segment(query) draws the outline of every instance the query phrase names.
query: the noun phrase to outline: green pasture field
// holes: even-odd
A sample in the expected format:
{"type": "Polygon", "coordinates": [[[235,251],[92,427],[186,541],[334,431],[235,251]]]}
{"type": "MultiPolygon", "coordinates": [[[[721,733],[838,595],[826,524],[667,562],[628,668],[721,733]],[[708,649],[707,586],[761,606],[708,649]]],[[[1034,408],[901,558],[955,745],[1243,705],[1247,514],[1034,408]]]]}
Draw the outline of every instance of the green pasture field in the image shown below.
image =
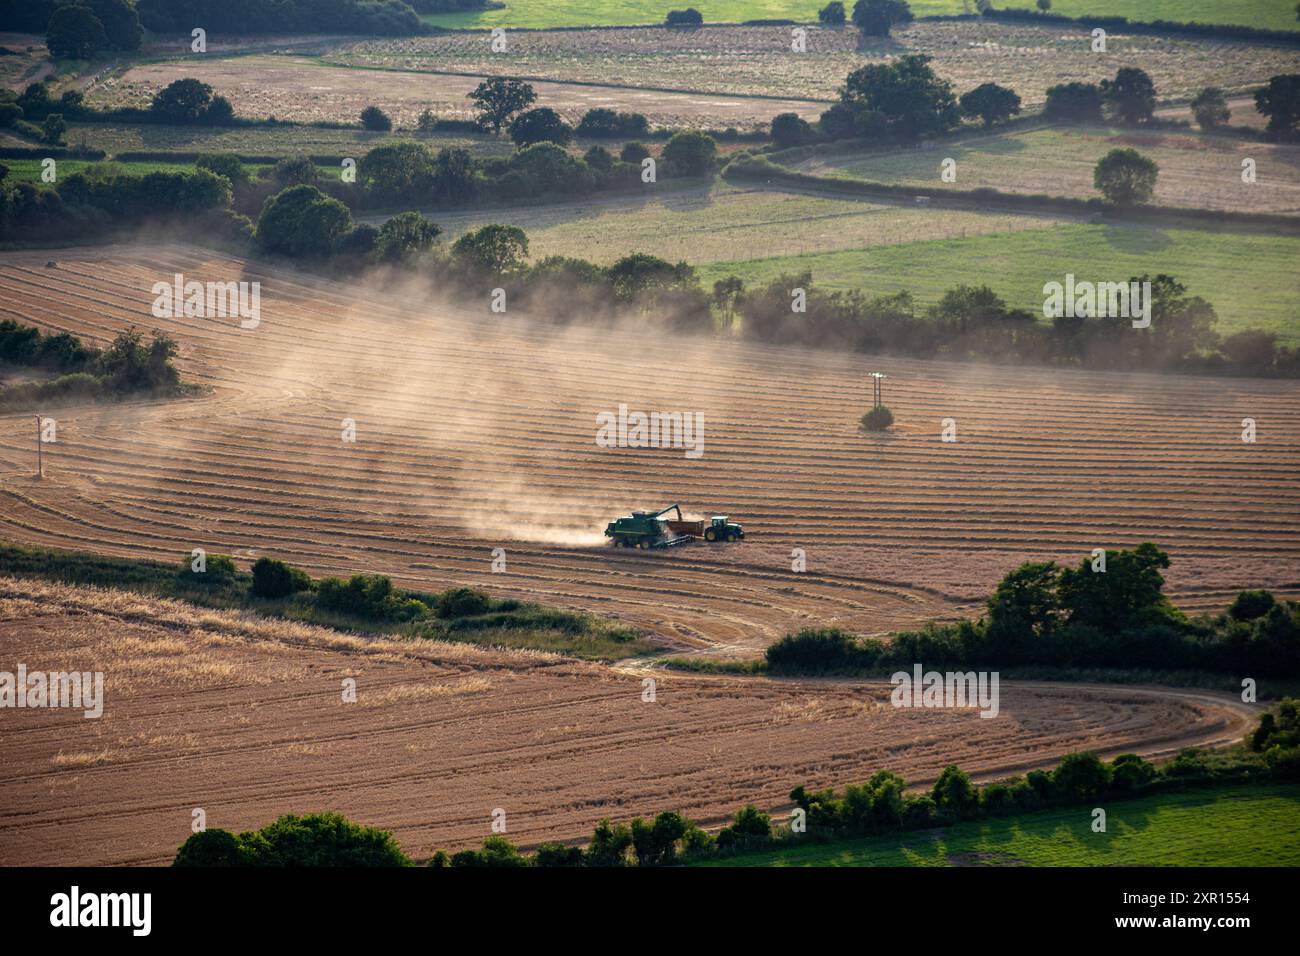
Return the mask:
{"type": "Polygon", "coordinates": [[[1300,282],[1293,264],[1300,259],[1300,237],[1254,233],[1075,223],[1005,234],[992,234],[913,242],[862,249],[707,263],[698,268],[704,284],[734,274],[750,285],[760,285],[782,275],[811,270],[816,286],[829,289],[861,289],[871,296],[911,291],[921,306],[936,303],[945,291],[959,284],[988,285],[1011,304],[1041,314],[1044,284],[1074,273],[1076,280],[1123,281],[1134,275],[1168,273],[1184,283],[1191,294],[1203,296],[1215,306],[1219,317],[1218,331],[1224,335],[1250,327],[1276,332],[1282,345],[1300,346],[1300,282]]]}
{"type": "Polygon", "coordinates": [[[1167,793],[1103,805],[1107,813],[1105,834],[1092,832],[1092,807],[1080,806],[891,836],[850,840],[749,854],[701,864],[708,866],[940,866],[965,865],[1094,866],[1300,866],[1300,784],[1271,784],[1259,786],[1167,793]]]}

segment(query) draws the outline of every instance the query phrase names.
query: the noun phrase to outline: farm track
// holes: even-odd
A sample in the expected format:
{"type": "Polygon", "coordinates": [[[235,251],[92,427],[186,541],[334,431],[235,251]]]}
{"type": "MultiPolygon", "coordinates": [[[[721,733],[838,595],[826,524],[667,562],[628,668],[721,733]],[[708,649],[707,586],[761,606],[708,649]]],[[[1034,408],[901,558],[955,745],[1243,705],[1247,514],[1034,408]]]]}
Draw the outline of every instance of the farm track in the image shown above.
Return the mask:
{"type": "Polygon", "coordinates": [[[505,808],[509,838],[522,845],[583,839],[602,816],[620,820],[674,808],[714,828],[746,801],[770,810],[788,808],[788,791],[797,784],[842,787],[886,767],[922,787],[953,761],[983,780],[1048,765],[1070,750],[1166,754],[1188,745],[1212,746],[1241,738],[1255,712],[1224,694],[1159,689],[1003,682],[998,717],[985,720],[971,710],[909,711],[888,706],[888,683],[688,676],[631,666],[612,668],[533,653],[495,651],[433,642],[369,642],[318,629],[112,592],[0,578],[0,644],[34,670],[99,669],[105,674],[105,715],[96,721],[65,710],[14,710],[0,729],[0,759],[9,770],[0,784],[0,864],[156,865],[166,863],[189,832],[193,807],[204,808],[208,824],[236,831],[258,827],[286,812],[337,810],[353,819],[393,830],[404,849],[415,857],[476,844],[487,834],[492,809],[505,808]],[[342,703],[339,688],[344,677],[356,679],[357,703],[342,703]],[[656,700],[642,702],[643,677],[656,678],[656,700]]]}
{"type": "Polygon", "coordinates": [[[1300,594],[1299,389],[1287,382],[979,367],[671,338],[634,326],[606,332],[526,323],[467,303],[440,305],[423,289],[361,289],[186,248],[139,246],[115,251],[0,256],[0,314],[103,344],[128,325],[164,329],[180,342],[183,377],[213,389],[205,399],[57,409],[58,443],[47,447],[47,479],[32,481],[29,415],[0,416],[0,536],[16,541],[173,561],[196,546],[246,559],[272,553],[318,574],[375,571],[422,590],[469,583],[503,595],[592,610],[646,628],[671,650],[748,657],[793,627],[836,624],[872,634],[980,613],[979,599],[1014,562],[1032,557],[1075,561],[1093,548],[1153,540],[1171,552],[1170,591],[1187,608],[1212,610],[1248,585],[1300,594]],[[736,547],[696,545],[646,556],[601,547],[603,523],[627,509],[675,501],[701,513],[727,512],[745,524],[750,539],[736,547]],[[196,279],[256,278],[262,282],[262,326],[249,332],[228,319],[152,318],[150,286],[179,272],[196,279]],[[594,444],[595,414],[622,404],[642,411],[702,411],[706,421],[704,456],[688,461],[680,449],[602,449],[594,444]],[[887,398],[900,423],[889,438],[863,438],[855,427],[870,394],[863,377],[869,367],[888,371],[887,398]],[[939,442],[940,419],[957,421],[958,442],[939,442]],[[1244,417],[1258,421],[1258,444],[1239,440],[1244,417]],[[506,548],[507,574],[491,574],[492,549],[506,548]],[[790,572],[794,548],[806,551],[807,573],[790,572]],[[344,418],[356,420],[357,442],[340,441],[344,418]]]}

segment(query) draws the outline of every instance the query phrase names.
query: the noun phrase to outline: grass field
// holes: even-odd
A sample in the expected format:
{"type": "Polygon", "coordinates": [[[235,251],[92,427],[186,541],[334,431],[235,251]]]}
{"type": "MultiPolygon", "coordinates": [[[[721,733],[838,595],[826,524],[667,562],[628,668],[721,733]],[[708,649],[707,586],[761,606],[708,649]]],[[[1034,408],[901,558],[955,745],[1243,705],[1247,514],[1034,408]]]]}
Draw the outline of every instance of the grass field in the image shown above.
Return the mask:
{"type": "MultiPolygon", "coordinates": [[[[1092,15],[1126,16],[1132,20],[1165,20],[1244,24],[1282,29],[1296,29],[1294,4],[1287,0],[1123,0],[1054,0],[1052,12],[1071,16],[1092,15]]],[[[556,0],[508,0],[506,8],[476,13],[425,16],[425,21],[442,26],[468,27],[500,25],[522,27],[646,24],[661,23],[669,7],[649,0],[607,0],[592,8],[556,0]]],[[[815,0],[701,0],[692,4],[708,22],[738,22],[751,19],[778,18],[813,21],[822,3],[815,0]]],[[[972,13],[974,4],[956,0],[909,0],[914,16],[972,13]]],[[[1003,6],[1032,7],[1028,0],[1012,0],[1003,6]]]]}
{"type": "MultiPolygon", "coordinates": [[[[69,144],[80,144],[112,154],[127,152],[230,152],[245,155],[265,156],[299,154],[360,156],[370,149],[391,141],[414,138],[412,132],[372,133],[357,129],[336,129],[306,126],[260,126],[225,128],[180,127],[145,124],[71,123],[65,138],[69,144]]],[[[415,137],[433,147],[462,147],[480,155],[507,155],[514,149],[509,140],[478,136],[436,134],[415,137]]],[[[30,142],[15,140],[11,145],[32,146],[30,142]]]]}
{"type": "Polygon", "coordinates": [[[820,175],[913,185],[935,190],[992,187],[1003,191],[1094,198],[1099,195],[1092,182],[1095,163],[1113,148],[1134,148],[1160,166],[1155,199],[1160,204],[1244,211],[1300,213],[1300,147],[1273,145],[1221,136],[1208,136],[1192,132],[1148,132],[1102,127],[1038,129],[1010,135],[974,137],[959,144],[945,144],[932,151],[905,150],[857,157],[815,159],[797,166],[802,171],[820,175]],[[956,183],[940,182],[940,162],[949,157],[956,161],[956,183]],[[1242,161],[1247,157],[1256,160],[1256,183],[1241,182],[1242,161]]]}
{"type": "Polygon", "coordinates": [[[734,258],[738,249],[756,257],[863,248],[911,241],[1044,229],[1063,221],[1056,218],[960,211],[936,212],[916,208],[743,189],[721,183],[710,188],[695,187],[675,190],[667,183],[657,188],[653,199],[619,198],[571,204],[453,214],[427,213],[447,231],[447,242],[469,229],[497,221],[520,225],[528,234],[533,260],[552,255],[576,256],[604,264],[636,251],[697,265],[734,258]]]}
{"type": "Polygon", "coordinates": [[[1293,266],[1300,254],[1300,238],[1135,226],[1072,224],[1015,233],[918,242],[859,250],[711,263],[699,268],[701,279],[707,283],[732,273],[751,284],[767,282],[781,274],[811,270],[818,286],[834,289],[862,289],[873,295],[910,290],[921,304],[935,303],[944,292],[960,283],[990,286],[1012,304],[1041,314],[1043,285],[1072,272],[1080,279],[1119,281],[1144,273],[1169,273],[1214,304],[1219,316],[1218,330],[1225,335],[1249,326],[1275,331],[1283,344],[1300,345],[1300,284],[1293,266]]]}
{"type": "Polygon", "coordinates": [[[1165,794],[1107,805],[1107,833],[1091,832],[1091,807],[1077,807],[890,837],[853,840],[742,856],[705,865],[732,866],[934,866],[957,865],[1104,866],[1300,866],[1300,785],[1273,785],[1165,794]]]}

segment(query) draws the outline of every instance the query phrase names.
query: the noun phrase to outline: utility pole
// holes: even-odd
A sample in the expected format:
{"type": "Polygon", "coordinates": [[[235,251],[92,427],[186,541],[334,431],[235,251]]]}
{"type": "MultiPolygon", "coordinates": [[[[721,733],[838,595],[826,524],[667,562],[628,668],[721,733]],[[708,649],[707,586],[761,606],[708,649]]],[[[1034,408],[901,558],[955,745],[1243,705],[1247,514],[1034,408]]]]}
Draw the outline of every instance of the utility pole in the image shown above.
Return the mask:
{"type": "Polygon", "coordinates": [[[887,377],[884,373],[876,372],[872,372],[868,374],[873,378],[873,395],[874,407],[880,407],[883,403],[883,380],[887,377]]]}

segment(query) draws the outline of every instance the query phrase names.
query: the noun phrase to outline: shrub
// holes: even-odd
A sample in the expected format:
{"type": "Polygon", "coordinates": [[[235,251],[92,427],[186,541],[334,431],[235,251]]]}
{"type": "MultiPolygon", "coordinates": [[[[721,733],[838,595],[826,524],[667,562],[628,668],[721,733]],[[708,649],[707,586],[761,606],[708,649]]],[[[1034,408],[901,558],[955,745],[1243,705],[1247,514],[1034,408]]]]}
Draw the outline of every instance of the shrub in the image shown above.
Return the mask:
{"type": "Polygon", "coordinates": [[[520,854],[516,846],[511,843],[503,836],[496,835],[486,838],[480,851],[470,850],[458,852],[451,857],[450,865],[455,868],[467,867],[480,868],[517,868],[529,866],[527,859],[520,854]]]}
{"type": "Polygon", "coordinates": [[[1019,95],[1012,90],[993,83],[985,83],[962,95],[959,101],[963,114],[969,117],[979,117],[986,127],[1005,121],[1021,111],[1021,101],[1019,95]]]}
{"type": "Polygon", "coordinates": [[[1191,110],[1199,126],[1204,130],[1210,130],[1228,123],[1231,114],[1226,98],[1222,89],[1215,87],[1206,87],[1191,102],[1191,110]]]}
{"type": "Polygon", "coordinates": [[[854,670],[872,666],[879,658],[879,644],[867,643],[860,644],[851,634],[837,628],[803,629],[795,634],[786,636],[770,645],[765,652],[765,659],[770,670],[776,673],[809,673],[854,670]]]}
{"type": "Polygon", "coordinates": [[[1055,794],[1061,798],[1073,801],[1086,801],[1102,795],[1110,786],[1110,769],[1093,752],[1066,754],[1052,774],[1052,783],[1055,794]]]}
{"type": "Polygon", "coordinates": [[[317,586],[318,604],[324,609],[363,618],[396,621],[409,621],[426,615],[429,609],[421,602],[394,589],[390,579],[381,575],[356,574],[346,581],[336,578],[323,578],[317,586]]]}
{"type": "Polygon", "coordinates": [[[774,117],[771,124],[771,136],[775,145],[780,148],[788,148],[805,144],[814,138],[814,133],[809,123],[793,112],[779,114],[774,117]]]}
{"type": "Polygon", "coordinates": [[[619,155],[620,160],[624,162],[639,165],[643,160],[651,155],[649,149],[642,143],[638,141],[633,141],[625,143],[619,155]]]}
{"type": "Polygon", "coordinates": [[[1273,595],[1268,590],[1246,590],[1239,593],[1227,610],[1232,619],[1240,621],[1251,621],[1266,615],[1277,603],[1273,595]]]}
{"type": "Polygon", "coordinates": [[[366,129],[372,131],[385,132],[392,129],[392,120],[379,108],[372,105],[363,109],[360,115],[361,124],[366,129]]]}
{"type": "Polygon", "coordinates": [[[846,11],[842,0],[833,0],[818,11],[819,22],[828,26],[842,26],[846,21],[846,11]]]}
{"type": "Polygon", "coordinates": [[[459,586],[450,588],[438,595],[435,614],[441,618],[453,618],[473,616],[487,613],[491,608],[491,599],[486,593],[467,587],[459,586]]]}
{"type": "Polygon", "coordinates": [[[566,146],[572,139],[573,131],[552,108],[542,107],[521,113],[510,123],[509,132],[512,140],[521,148],[544,142],[550,142],[560,146],[566,146]]]}
{"type": "Polygon", "coordinates": [[[548,842],[538,846],[533,862],[534,867],[580,867],[584,865],[584,855],[581,847],[569,846],[554,842],[548,842]]]}
{"type": "Polygon", "coordinates": [[[716,153],[716,142],[708,135],[699,131],[689,130],[679,132],[673,135],[664,147],[662,156],[676,174],[684,176],[696,176],[703,175],[711,169],[716,153]]]}
{"type": "Polygon", "coordinates": [[[878,405],[866,412],[860,419],[860,427],[866,431],[883,431],[889,428],[894,422],[894,418],[889,408],[883,405],[878,405]]]}
{"type": "Polygon", "coordinates": [[[577,134],[584,137],[603,138],[633,137],[646,135],[650,127],[645,116],[639,113],[619,112],[606,108],[597,108],[586,111],[576,130],[577,134]]]}
{"type": "Polygon", "coordinates": [[[693,8],[688,8],[684,10],[673,10],[666,15],[665,25],[669,27],[697,28],[703,24],[703,18],[699,11],[693,8]]]}
{"type": "Polygon", "coordinates": [[[232,558],[226,555],[218,554],[207,554],[204,559],[204,571],[193,571],[194,559],[192,555],[187,554],[181,558],[181,576],[188,580],[202,580],[213,581],[220,578],[228,578],[237,574],[238,570],[232,558]]]}
{"type": "Polygon", "coordinates": [[[854,24],[858,26],[864,35],[888,37],[893,26],[912,21],[913,16],[906,0],[857,0],[854,7],[852,17],[854,24]]]}
{"type": "Polygon", "coordinates": [[[177,867],[219,867],[248,866],[249,862],[237,837],[228,831],[217,828],[210,828],[191,835],[179,848],[172,864],[177,867]]]}
{"type": "Polygon", "coordinates": [[[312,583],[310,577],[304,572],[278,560],[261,556],[252,566],[251,570],[253,579],[251,589],[253,594],[258,597],[274,599],[284,597],[300,591],[310,590],[312,583]]]}
{"type": "Polygon", "coordinates": [[[1045,114],[1052,119],[1074,122],[1086,122],[1099,121],[1101,117],[1102,100],[1101,91],[1097,85],[1088,83],[1070,82],[1048,88],[1046,92],[1045,114]]]}

